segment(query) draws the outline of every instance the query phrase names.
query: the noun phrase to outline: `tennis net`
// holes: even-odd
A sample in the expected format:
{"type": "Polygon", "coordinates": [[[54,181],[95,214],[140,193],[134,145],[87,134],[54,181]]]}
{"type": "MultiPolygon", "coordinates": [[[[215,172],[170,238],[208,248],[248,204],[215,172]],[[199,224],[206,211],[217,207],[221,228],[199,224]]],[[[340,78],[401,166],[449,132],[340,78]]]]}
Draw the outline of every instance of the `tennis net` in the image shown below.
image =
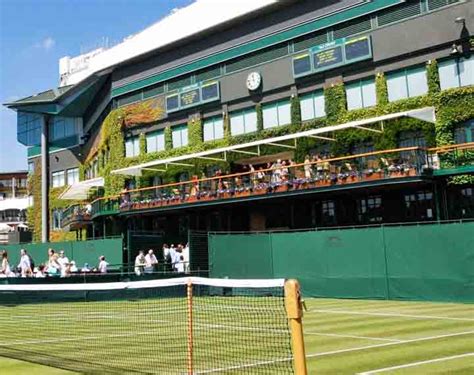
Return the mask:
{"type": "Polygon", "coordinates": [[[222,373],[283,374],[294,373],[291,333],[292,319],[299,316],[288,303],[288,289],[284,279],[260,280],[209,279],[194,277],[161,280],[108,283],[78,284],[0,285],[0,328],[4,335],[0,345],[0,355],[84,373],[115,374],[119,373],[156,374],[205,374],[222,373]]]}

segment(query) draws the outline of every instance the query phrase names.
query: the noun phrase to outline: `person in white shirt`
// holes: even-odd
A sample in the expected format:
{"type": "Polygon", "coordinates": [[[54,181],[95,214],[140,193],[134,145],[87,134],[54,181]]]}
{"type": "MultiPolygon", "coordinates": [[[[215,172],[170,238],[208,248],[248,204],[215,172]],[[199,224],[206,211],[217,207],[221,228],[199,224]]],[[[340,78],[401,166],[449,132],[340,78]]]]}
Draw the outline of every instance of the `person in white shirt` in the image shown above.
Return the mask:
{"type": "Polygon", "coordinates": [[[187,243],[183,249],[182,253],[184,265],[184,272],[188,273],[189,271],[189,267],[190,255],[189,250],[190,252],[189,245],[187,243]]]}
{"type": "Polygon", "coordinates": [[[158,264],[158,261],[152,249],[149,249],[148,253],[145,257],[146,264],[145,267],[145,273],[146,273],[150,274],[154,272],[155,268],[158,264]]]}
{"type": "Polygon", "coordinates": [[[46,277],[45,270],[45,265],[40,265],[35,273],[35,277],[38,278],[44,278],[46,277]]]}
{"type": "Polygon", "coordinates": [[[82,273],[89,273],[91,270],[88,263],[85,263],[82,269],[81,270],[82,273]]]}
{"type": "Polygon", "coordinates": [[[66,268],[69,263],[69,261],[68,257],[65,256],[65,254],[63,250],[62,249],[59,253],[59,258],[58,256],[57,262],[59,263],[60,267],[61,276],[64,276],[66,268]]]}
{"type": "Polygon", "coordinates": [[[176,254],[177,252],[175,246],[174,248],[174,244],[171,244],[170,248],[169,249],[169,256],[171,264],[171,268],[174,272],[175,270],[175,262],[176,254]]]}
{"type": "Polygon", "coordinates": [[[135,268],[134,270],[136,275],[139,276],[143,274],[146,263],[146,259],[145,258],[144,253],[141,249],[135,259],[135,268]]]}
{"type": "Polygon", "coordinates": [[[6,250],[3,250],[1,253],[1,259],[2,257],[1,264],[0,273],[0,277],[13,277],[16,275],[11,271],[10,266],[8,260],[8,254],[6,250]]]}
{"type": "Polygon", "coordinates": [[[32,274],[31,265],[30,259],[25,249],[21,249],[20,252],[21,256],[20,261],[18,268],[20,268],[21,273],[21,277],[28,277],[32,274]]]}
{"type": "Polygon", "coordinates": [[[184,273],[185,269],[184,257],[178,253],[177,261],[175,265],[176,272],[180,273],[184,273]]]}
{"type": "Polygon", "coordinates": [[[105,257],[106,256],[100,256],[99,258],[99,262],[98,269],[99,273],[104,274],[108,273],[107,272],[107,268],[109,264],[106,262],[105,257]]]}

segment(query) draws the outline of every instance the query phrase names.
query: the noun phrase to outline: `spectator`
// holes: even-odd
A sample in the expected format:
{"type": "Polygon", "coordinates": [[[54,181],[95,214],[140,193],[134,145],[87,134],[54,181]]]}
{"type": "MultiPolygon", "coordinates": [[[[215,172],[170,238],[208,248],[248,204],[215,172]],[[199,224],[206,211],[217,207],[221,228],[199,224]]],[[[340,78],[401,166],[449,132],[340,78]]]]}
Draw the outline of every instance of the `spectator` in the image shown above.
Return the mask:
{"type": "Polygon", "coordinates": [[[190,255],[189,248],[189,244],[187,243],[184,247],[182,253],[184,264],[184,272],[187,273],[189,272],[189,265],[190,255]]]}
{"type": "Polygon", "coordinates": [[[174,271],[175,269],[174,265],[175,261],[175,259],[177,251],[174,245],[175,244],[171,244],[169,251],[170,262],[171,266],[171,270],[174,271]]]}
{"type": "Polygon", "coordinates": [[[37,271],[35,273],[35,277],[38,278],[44,278],[46,277],[45,268],[46,268],[45,265],[41,264],[37,269],[37,271]]]}
{"type": "Polygon", "coordinates": [[[176,272],[180,273],[184,273],[185,269],[185,264],[183,255],[179,255],[177,258],[175,265],[176,272]]]}
{"type": "Polygon", "coordinates": [[[170,270],[171,260],[170,250],[169,246],[165,243],[164,245],[163,243],[163,257],[165,264],[166,269],[170,270]]]}
{"type": "Polygon", "coordinates": [[[106,260],[105,256],[100,256],[99,259],[98,272],[102,274],[106,274],[107,272],[107,268],[109,264],[106,261],[106,260]]]}
{"type": "Polygon", "coordinates": [[[70,272],[73,273],[77,273],[78,271],[78,267],[77,269],[76,263],[75,261],[71,261],[70,272]]]}
{"type": "Polygon", "coordinates": [[[136,256],[135,263],[135,268],[134,270],[136,275],[139,276],[143,274],[144,273],[144,269],[146,264],[146,260],[144,255],[144,251],[140,250],[138,255],[136,256]]]}
{"type": "Polygon", "coordinates": [[[20,252],[21,256],[20,261],[18,268],[19,268],[21,273],[21,277],[30,277],[32,274],[31,264],[30,259],[25,249],[21,249],[20,252]]]}
{"type": "Polygon", "coordinates": [[[49,276],[59,276],[61,267],[58,261],[58,259],[57,255],[54,250],[50,248],[49,250],[48,248],[48,260],[47,264],[46,271],[49,276]]]}
{"type": "Polygon", "coordinates": [[[146,264],[145,267],[145,273],[150,274],[154,272],[157,265],[158,265],[158,261],[152,249],[149,249],[148,253],[145,257],[146,264]]]}
{"type": "Polygon", "coordinates": [[[86,262],[81,270],[82,273],[87,273],[91,272],[91,270],[88,263],[87,264],[86,262]]]}
{"type": "Polygon", "coordinates": [[[304,174],[306,179],[311,179],[312,176],[311,163],[309,155],[306,155],[304,162],[304,174]]]}
{"type": "Polygon", "coordinates": [[[180,244],[179,243],[172,257],[172,267],[173,271],[177,271],[177,268],[178,264],[181,260],[182,252],[183,248],[184,247],[180,244]]]}
{"type": "Polygon", "coordinates": [[[3,250],[1,256],[2,260],[0,272],[0,276],[3,277],[13,277],[15,276],[13,272],[11,271],[10,266],[8,260],[8,254],[6,250],[3,250]]]}
{"type": "Polygon", "coordinates": [[[69,261],[68,257],[65,256],[64,250],[60,250],[58,259],[57,260],[59,264],[61,273],[64,273],[65,268],[66,268],[69,261]]]}

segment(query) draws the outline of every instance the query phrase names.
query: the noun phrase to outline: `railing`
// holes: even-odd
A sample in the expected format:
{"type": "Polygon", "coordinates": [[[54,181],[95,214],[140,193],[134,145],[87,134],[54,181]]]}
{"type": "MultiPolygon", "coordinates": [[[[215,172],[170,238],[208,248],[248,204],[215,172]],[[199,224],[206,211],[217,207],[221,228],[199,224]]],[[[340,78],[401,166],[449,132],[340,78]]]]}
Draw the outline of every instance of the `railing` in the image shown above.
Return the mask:
{"type": "Polygon", "coordinates": [[[253,170],[241,173],[222,175],[200,179],[196,177],[189,181],[168,184],[126,191],[116,196],[100,198],[92,203],[92,215],[177,206],[181,205],[242,198],[331,187],[372,181],[412,177],[428,174],[445,166],[444,160],[449,160],[449,168],[473,165],[474,159],[472,155],[473,143],[428,149],[417,147],[401,148],[340,157],[310,160],[306,159],[304,163],[289,163],[283,162],[270,168],[253,170]]]}
{"type": "Polygon", "coordinates": [[[74,223],[85,223],[91,221],[91,206],[87,204],[74,204],[62,211],[61,222],[61,227],[65,227],[74,223]]]}

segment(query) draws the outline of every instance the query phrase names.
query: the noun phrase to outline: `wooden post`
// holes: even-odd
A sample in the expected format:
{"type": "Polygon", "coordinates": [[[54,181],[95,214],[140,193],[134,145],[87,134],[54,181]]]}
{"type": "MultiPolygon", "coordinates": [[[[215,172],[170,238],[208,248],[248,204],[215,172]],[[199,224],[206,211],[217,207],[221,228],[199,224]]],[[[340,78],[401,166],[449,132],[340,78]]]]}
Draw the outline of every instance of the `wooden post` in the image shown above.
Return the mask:
{"type": "Polygon", "coordinates": [[[303,334],[302,321],[303,312],[302,311],[302,305],[299,284],[297,280],[291,279],[285,282],[285,305],[291,333],[291,337],[295,374],[298,375],[307,375],[306,359],[303,334]]]}
{"type": "Polygon", "coordinates": [[[187,296],[188,318],[188,340],[187,361],[188,375],[193,375],[193,315],[192,317],[193,311],[193,307],[192,302],[193,292],[192,283],[190,279],[187,284],[187,296]]]}

